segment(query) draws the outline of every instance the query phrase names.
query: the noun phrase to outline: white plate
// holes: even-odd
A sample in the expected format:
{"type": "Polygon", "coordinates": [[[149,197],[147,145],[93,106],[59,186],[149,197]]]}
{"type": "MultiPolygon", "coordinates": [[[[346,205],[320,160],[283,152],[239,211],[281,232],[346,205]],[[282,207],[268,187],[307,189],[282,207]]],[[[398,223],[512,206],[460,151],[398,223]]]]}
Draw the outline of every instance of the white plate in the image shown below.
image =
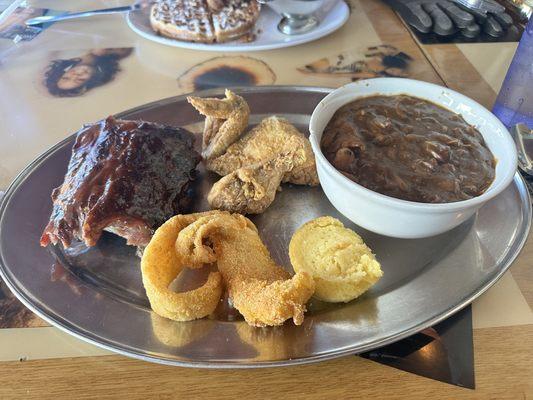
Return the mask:
{"type": "Polygon", "coordinates": [[[294,46],[319,39],[339,29],[347,20],[349,16],[349,10],[344,1],[339,1],[320,22],[316,28],[305,34],[289,36],[278,31],[277,26],[282,18],[268,7],[263,7],[253,32],[259,32],[255,41],[247,43],[242,43],[235,41],[218,44],[208,44],[183,41],[172,39],[157,35],[151,28],[149,18],[150,8],[129,12],[127,16],[127,23],[132,30],[146,39],[170,46],[206,51],[239,52],[268,50],[294,46]]]}

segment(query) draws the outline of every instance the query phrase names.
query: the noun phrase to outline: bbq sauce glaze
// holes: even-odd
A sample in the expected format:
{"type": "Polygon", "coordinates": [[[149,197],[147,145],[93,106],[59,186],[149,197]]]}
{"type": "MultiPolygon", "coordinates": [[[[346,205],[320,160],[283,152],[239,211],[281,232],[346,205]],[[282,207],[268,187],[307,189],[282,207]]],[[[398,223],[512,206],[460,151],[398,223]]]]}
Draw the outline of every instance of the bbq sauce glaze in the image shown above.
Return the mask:
{"type": "Polygon", "coordinates": [[[84,126],[78,133],[72,151],[67,173],[62,184],[52,192],[53,207],[50,220],[43,233],[40,242],[42,246],[61,241],[64,247],[69,247],[74,239],[83,240],[87,246],[94,246],[105,229],[112,228],[115,233],[128,239],[128,244],[146,246],[154,230],[172,216],[181,213],[190,201],[189,186],[193,172],[201,157],[193,149],[194,136],[184,129],[150,122],[121,120],[110,117],[104,120],[84,126]]]}
{"type": "Polygon", "coordinates": [[[495,160],[479,131],[468,123],[459,115],[428,101],[407,95],[373,96],[359,99],[343,106],[336,112],[326,127],[321,142],[322,151],[332,165],[351,180],[369,189],[396,198],[423,203],[441,203],[465,200],[481,195],[491,184],[495,176],[495,160]]]}

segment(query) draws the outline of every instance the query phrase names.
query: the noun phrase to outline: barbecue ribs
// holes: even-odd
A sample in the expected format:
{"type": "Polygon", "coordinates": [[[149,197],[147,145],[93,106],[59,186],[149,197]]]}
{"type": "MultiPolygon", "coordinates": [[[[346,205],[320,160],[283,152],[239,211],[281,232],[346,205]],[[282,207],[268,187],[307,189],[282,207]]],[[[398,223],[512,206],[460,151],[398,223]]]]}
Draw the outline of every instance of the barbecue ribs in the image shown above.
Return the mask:
{"type": "Polygon", "coordinates": [[[61,241],[64,247],[69,247],[73,239],[82,240],[88,246],[94,246],[105,229],[127,239],[128,244],[142,246],[147,244],[154,230],[170,217],[183,211],[190,197],[189,185],[201,156],[193,150],[193,135],[183,129],[142,121],[126,121],[109,117],[104,120],[84,127],[78,132],[67,171],[62,185],[52,192],[53,208],[49,223],[44,230],[40,242],[42,246],[61,241]]]}

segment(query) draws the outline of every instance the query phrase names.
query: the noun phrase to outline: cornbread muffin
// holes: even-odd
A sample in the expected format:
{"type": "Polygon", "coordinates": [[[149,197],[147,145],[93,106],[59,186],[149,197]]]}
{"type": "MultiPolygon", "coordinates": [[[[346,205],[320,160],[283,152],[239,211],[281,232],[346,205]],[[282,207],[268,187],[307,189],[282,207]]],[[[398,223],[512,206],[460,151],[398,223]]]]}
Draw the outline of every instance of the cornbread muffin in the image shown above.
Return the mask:
{"type": "Polygon", "coordinates": [[[291,240],[289,247],[289,256],[295,272],[307,272],[314,278],[316,285],[315,296],[323,301],[332,302],[348,302],[360,296],[379,280],[383,274],[379,263],[359,235],[347,228],[337,219],[326,216],[311,221],[305,224],[296,231],[291,240]]]}

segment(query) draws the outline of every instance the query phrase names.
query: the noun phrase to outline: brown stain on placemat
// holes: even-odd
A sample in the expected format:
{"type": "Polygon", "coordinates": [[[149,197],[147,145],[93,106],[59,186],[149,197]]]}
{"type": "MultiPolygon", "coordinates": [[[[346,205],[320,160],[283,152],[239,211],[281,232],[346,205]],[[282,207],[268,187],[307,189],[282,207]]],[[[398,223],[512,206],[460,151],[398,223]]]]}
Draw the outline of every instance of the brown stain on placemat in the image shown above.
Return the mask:
{"type": "Polygon", "coordinates": [[[244,56],[235,56],[233,57],[218,57],[212,58],[197,64],[189,69],[178,77],[178,86],[188,92],[223,87],[266,85],[273,84],[276,80],[276,76],[272,69],[263,61],[255,58],[244,56]]]}

